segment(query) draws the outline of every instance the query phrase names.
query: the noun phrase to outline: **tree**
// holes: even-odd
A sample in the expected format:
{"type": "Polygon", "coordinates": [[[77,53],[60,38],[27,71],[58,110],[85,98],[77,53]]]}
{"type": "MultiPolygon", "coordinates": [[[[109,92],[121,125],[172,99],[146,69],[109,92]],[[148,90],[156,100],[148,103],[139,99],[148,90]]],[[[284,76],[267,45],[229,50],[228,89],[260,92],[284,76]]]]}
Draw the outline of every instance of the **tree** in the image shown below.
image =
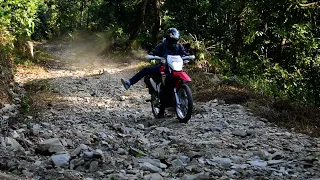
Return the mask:
{"type": "Polygon", "coordinates": [[[132,43],[136,38],[140,29],[143,24],[145,15],[146,8],[148,1],[149,0],[141,0],[140,5],[139,3],[140,10],[138,16],[137,15],[135,22],[131,24],[130,31],[131,29],[130,35],[128,41],[128,47],[131,46],[132,43]]]}

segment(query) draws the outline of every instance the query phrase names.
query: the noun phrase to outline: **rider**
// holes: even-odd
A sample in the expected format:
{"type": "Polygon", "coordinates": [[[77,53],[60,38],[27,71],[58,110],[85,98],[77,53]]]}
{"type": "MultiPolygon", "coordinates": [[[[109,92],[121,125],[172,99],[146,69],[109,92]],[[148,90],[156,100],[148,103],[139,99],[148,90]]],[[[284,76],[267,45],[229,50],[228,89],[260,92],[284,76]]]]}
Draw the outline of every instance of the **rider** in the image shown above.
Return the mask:
{"type": "MultiPolygon", "coordinates": [[[[166,33],[163,42],[157,45],[151,55],[162,57],[166,57],[168,55],[188,55],[185,51],[184,47],[180,44],[178,44],[178,41],[180,37],[179,31],[175,28],[169,28],[166,33]]],[[[145,76],[149,75],[156,76],[161,76],[160,70],[161,66],[162,65],[158,65],[156,66],[146,67],[139,72],[130,79],[129,80],[121,79],[123,85],[124,85],[125,89],[129,89],[129,88],[140,80],[145,76]]]]}

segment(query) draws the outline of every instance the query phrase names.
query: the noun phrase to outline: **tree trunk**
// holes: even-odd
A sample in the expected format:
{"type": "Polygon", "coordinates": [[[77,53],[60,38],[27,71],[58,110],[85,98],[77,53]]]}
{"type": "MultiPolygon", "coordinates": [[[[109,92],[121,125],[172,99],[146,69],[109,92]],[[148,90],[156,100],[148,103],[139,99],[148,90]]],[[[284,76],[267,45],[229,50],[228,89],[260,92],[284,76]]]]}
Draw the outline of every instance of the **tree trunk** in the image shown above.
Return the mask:
{"type": "Polygon", "coordinates": [[[86,28],[89,28],[89,24],[90,10],[89,12],[90,8],[89,7],[91,6],[92,2],[92,0],[89,1],[89,2],[87,14],[86,23],[86,28]]]}
{"type": "Polygon", "coordinates": [[[153,11],[154,11],[155,22],[152,29],[152,44],[155,45],[157,44],[159,31],[160,31],[161,23],[161,17],[160,8],[160,4],[159,0],[152,0],[153,11]]]}
{"type": "Polygon", "coordinates": [[[82,28],[82,24],[84,15],[84,8],[85,4],[84,0],[82,2],[81,0],[81,5],[80,10],[81,14],[80,12],[80,20],[79,27],[82,28]]]}
{"type": "Polygon", "coordinates": [[[58,4],[59,8],[58,6],[59,12],[58,19],[57,20],[58,24],[59,28],[58,26],[59,34],[57,35],[61,35],[62,33],[62,28],[61,30],[62,22],[62,17],[61,19],[62,15],[62,12],[63,10],[61,6],[62,6],[61,3],[62,5],[61,0],[59,0],[58,2],[59,6],[58,4]]]}
{"type": "Polygon", "coordinates": [[[242,0],[240,5],[239,10],[237,14],[236,21],[236,27],[235,38],[234,47],[234,51],[233,53],[235,57],[241,56],[240,55],[240,53],[243,47],[243,21],[244,21],[242,16],[241,15],[244,10],[245,10],[246,4],[246,0],[242,0]]]}
{"type": "Polygon", "coordinates": [[[234,42],[232,46],[232,52],[234,59],[232,62],[231,66],[231,70],[233,74],[238,74],[237,65],[236,59],[241,55],[241,52],[243,48],[243,18],[241,15],[244,10],[245,10],[246,4],[246,0],[241,0],[241,3],[238,10],[236,18],[236,28],[234,36],[234,42]]]}
{"type": "Polygon", "coordinates": [[[236,57],[240,56],[240,52],[241,52],[243,45],[243,39],[242,28],[241,17],[239,17],[236,22],[236,28],[237,26],[235,34],[234,55],[236,57]]]}
{"type": "Polygon", "coordinates": [[[144,21],[145,11],[146,11],[146,7],[148,0],[142,0],[140,4],[140,9],[139,14],[137,18],[131,26],[131,31],[127,44],[127,48],[131,47],[132,43],[136,38],[141,27],[144,21]]]}

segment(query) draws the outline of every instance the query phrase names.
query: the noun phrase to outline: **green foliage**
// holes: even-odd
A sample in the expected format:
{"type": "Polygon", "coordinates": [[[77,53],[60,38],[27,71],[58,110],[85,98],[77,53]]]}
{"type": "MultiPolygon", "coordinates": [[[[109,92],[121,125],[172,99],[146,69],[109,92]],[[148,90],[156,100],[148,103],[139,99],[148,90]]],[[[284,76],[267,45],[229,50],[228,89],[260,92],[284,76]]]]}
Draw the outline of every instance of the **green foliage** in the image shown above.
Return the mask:
{"type": "Polygon", "coordinates": [[[3,26],[7,27],[16,38],[23,38],[30,37],[34,29],[34,21],[37,8],[38,0],[0,0],[0,25],[3,26]]]}
{"type": "Polygon", "coordinates": [[[21,106],[20,110],[23,115],[28,115],[30,111],[30,105],[32,102],[31,98],[30,97],[27,97],[23,98],[20,104],[21,106]]]}
{"type": "Polygon", "coordinates": [[[201,47],[195,43],[192,44],[199,49],[198,59],[211,59],[211,64],[215,66],[218,73],[238,75],[242,81],[258,91],[267,95],[287,99],[291,99],[310,104],[320,105],[319,100],[319,90],[320,86],[317,80],[319,77],[319,39],[320,35],[319,20],[319,9],[315,8],[302,8],[295,2],[290,0],[280,1],[270,0],[255,1],[245,0],[231,1],[227,0],[219,1],[211,1],[201,0],[196,2],[192,1],[171,1],[169,0],[165,2],[165,8],[170,9],[166,13],[164,19],[167,24],[176,26],[186,32],[191,32],[197,34],[198,38],[197,42],[202,42],[201,47]]]}

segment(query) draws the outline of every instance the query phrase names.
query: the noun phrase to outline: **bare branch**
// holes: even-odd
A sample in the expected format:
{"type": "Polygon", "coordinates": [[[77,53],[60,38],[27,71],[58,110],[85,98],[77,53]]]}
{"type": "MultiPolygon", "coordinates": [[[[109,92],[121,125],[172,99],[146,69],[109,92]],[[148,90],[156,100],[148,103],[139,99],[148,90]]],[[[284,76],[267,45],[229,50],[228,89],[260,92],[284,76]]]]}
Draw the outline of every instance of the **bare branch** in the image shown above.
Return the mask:
{"type": "Polygon", "coordinates": [[[298,4],[302,7],[309,7],[313,6],[320,7],[320,1],[316,2],[306,3],[300,3],[298,4]]]}

